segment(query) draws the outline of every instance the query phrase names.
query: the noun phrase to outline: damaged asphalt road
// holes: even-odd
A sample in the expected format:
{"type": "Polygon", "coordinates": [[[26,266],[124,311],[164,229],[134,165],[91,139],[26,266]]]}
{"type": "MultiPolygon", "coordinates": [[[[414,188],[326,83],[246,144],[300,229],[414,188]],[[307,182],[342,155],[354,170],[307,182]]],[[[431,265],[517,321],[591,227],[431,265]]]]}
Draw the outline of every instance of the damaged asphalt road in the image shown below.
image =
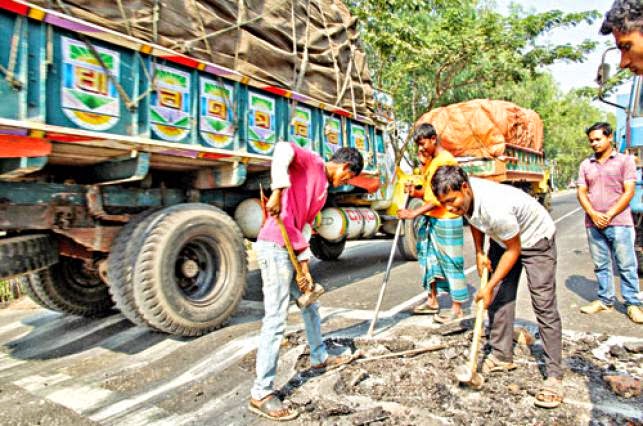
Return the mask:
{"type": "Polygon", "coordinates": [[[515,361],[520,366],[516,371],[488,375],[482,390],[476,391],[460,385],[453,375],[454,368],[467,362],[471,332],[464,330],[459,333],[443,336],[439,328],[420,325],[412,316],[387,331],[384,336],[329,339],[330,347],[348,351],[363,350],[367,359],[395,352],[440,345],[445,348],[409,357],[381,359],[365,362],[355,362],[337,371],[316,375],[309,370],[303,336],[291,337],[285,346],[283,359],[291,359],[290,378],[280,393],[302,412],[301,421],[332,425],[388,424],[393,425],[428,424],[493,424],[514,425],[577,424],[634,425],[643,423],[643,400],[640,377],[643,373],[643,353],[630,351],[624,348],[637,349],[641,340],[612,338],[584,333],[566,334],[564,338],[565,375],[565,403],[555,410],[548,410],[534,407],[533,398],[542,381],[542,346],[538,336],[531,346],[515,344],[515,361]],[[615,393],[608,378],[616,376],[629,382],[629,393],[615,393]]]}
{"type": "MultiPolygon", "coordinates": [[[[561,424],[643,424],[642,395],[635,396],[643,376],[641,355],[636,353],[643,340],[643,327],[633,325],[624,315],[623,306],[594,318],[579,313],[577,309],[595,296],[595,284],[580,212],[573,193],[554,199],[554,218],[559,228],[558,300],[565,333],[564,358],[566,373],[564,382],[566,403],[554,410],[535,409],[532,396],[542,381],[539,368],[540,342],[516,349],[519,369],[507,375],[489,376],[481,392],[458,386],[453,374],[455,366],[465,363],[469,348],[469,327],[436,328],[429,316],[412,317],[408,309],[423,298],[417,284],[418,264],[396,259],[374,339],[364,339],[373,311],[391,242],[382,240],[349,244],[345,254],[332,264],[312,262],[313,274],[328,290],[322,298],[323,331],[334,353],[361,349],[370,357],[444,344],[446,348],[410,357],[361,362],[319,375],[309,370],[301,318],[296,307],[291,309],[277,380],[282,395],[304,413],[294,424],[352,425],[357,424],[561,424]]],[[[118,314],[95,320],[62,315],[34,307],[25,300],[8,309],[0,310],[0,403],[0,424],[5,425],[225,425],[273,425],[246,410],[250,389],[254,376],[254,357],[263,311],[258,271],[252,271],[246,298],[227,326],[199,338],[177,338],[134,326],[118,314]]],[[[517,317],[523,326],[535,335],[534,320],[524,281],[519,288],[517,317]]],[[[475,286],[471,243],[466,237],[465,258],[469,282],[475,286]]],[[[446,298],[441,298],[442,307],[449,307],[446,298]]]]}

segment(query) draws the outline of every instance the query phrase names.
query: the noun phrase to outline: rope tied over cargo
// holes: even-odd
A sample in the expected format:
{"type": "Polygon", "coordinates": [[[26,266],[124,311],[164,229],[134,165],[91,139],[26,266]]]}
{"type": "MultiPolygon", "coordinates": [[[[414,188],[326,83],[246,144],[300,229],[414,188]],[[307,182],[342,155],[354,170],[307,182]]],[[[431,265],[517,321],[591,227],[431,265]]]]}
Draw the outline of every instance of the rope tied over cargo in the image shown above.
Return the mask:
{"type": "MultiPolygon", "coordinates": [[[[89,39],[82,33],[80,32],[76,34],[87,47],[94,58],[99,64],[105,73],[110,82],[113,83],[116,89],[123,100],[129,111],[136,110],[138,102],[133,102],[130,98],[125,90],[112,73],[105,63],[103,59],[89,39]]],[[[59,7],[71,16],[73,16],[65,4],[60,0],[56,0],[59,7]]]]}
{"type": "Polygon", "coordinates": [[[200,41],[206,40],[234,30],[239,30],[248,25],[261,20],[268,14],[284,6],[288,0],[282,0],[273,7],[267,9],[262,13],[250,19],[244,20],[241,19],[242,15],[240,12],[244,8],[243,4],[243,0],[239,0],[239,11],[238,18],[236,23],[220,30],[210,33],[205,33],[198,37],[189,40],[185,40],[177,42],[169,48],[174,49],[180,48],[181,45],[192,45],[200,41]]]}
{"type": "Polygon", "coordinates": [[[11,42],[7,67],[0,64],[0,71],[4,74],[7,81],[12,87],[16,91],[22,90],[25,84],[15,76],[15,70],[17,62],[17,55],[21,36],[20,35],[24,18],[22,16],[18,16],[15,21],[11,42]]]}
{"type": "MultiPolygon", "coordinates": [[[[61,12],[128,35],[241,73],[244,83],[259,88],[268,85],[300,93],[324,104],[325,108],[334,106],[367,116],[372,112],[372,84],[363,50],[358,41],[358,29],[348,7],[340,0],[257,0],[223,0],[214,2],[207,0],[149,0],[142,3],[137,0],[117,0],[97,9],[85,0],[30,0],[37,4],[52,4],[61,12]]],[[[146,94],[136,99],[130,99],[108,72],[107,76],[131,110],[146,94]]],[[[133,53],[145,61],[148,70],[156,55],[141,52],[133,53]]],[[[87,44],[87,36],[81,33],[77,37],[87,44]]],[[[132,98],[141,94],[128,92],[132,98]]],[[[92,33],[91,41],[98,35],[92,33]]]]}

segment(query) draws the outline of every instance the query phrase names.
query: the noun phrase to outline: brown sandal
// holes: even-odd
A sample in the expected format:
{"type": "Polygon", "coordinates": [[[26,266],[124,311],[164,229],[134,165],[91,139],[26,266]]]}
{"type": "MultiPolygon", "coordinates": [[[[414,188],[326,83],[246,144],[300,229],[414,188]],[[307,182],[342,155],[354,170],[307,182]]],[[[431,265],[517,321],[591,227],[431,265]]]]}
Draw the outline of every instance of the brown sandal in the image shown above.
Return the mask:
{"type": "Polygon", "coordinates": [[[311,365],[312,368],[318,370],[324,369],[325,371],[329,371],[339,367],[350,363],[355,360],[359,358],[364,354],[359,350],[352,354],[339,356],[329,355],[323,363],[314,365],[311,365]]]}
{"type": "Polygon", "coordinates": [[[481,373],[486,374],[497,372],[508,372],[517,368],[518,366],[512,362],[508,362],[502,361],[498,359],[493,355],[489,354],[485,359],[481,367],[481,373]]]}
{"type": "Polygon", "coordinates": [[[439,314],[440,310],[439,306],[432,306],[427,303],[429,302],[425,302],[415,307],[412,309],[413,314],[420,315],[428,315],[439,314]]]}
{"type": "Polygon", "coordinates": [[[535,406],[543,408],[557,408],[563,401],[563,395],[562,382],[560,379],[552,378],[547,378],[536,395],[534,402],[535,406]]]}
{"type": "Polygon", "coordinates": [[[274,421],[289,421],[297,418],[300,413],[296,410],[290,407],[285,407],[281,400],[272,393],[261,400],[257,400],[251,399],[248,404],[248,408],[251,412],[274,421]]]}

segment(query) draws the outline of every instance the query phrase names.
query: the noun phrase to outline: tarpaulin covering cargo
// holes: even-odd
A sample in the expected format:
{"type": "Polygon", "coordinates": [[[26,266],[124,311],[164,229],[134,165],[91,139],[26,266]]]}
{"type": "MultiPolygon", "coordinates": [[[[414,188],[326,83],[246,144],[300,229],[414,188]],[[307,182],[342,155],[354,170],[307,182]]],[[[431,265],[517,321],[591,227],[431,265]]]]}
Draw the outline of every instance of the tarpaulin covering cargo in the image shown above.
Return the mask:
{"type": "Polygon", "coordinates": [[[191,56],[233,69],[266,83],[297,91],[329,104],[365,115],[373,110],[373,91],[364,53],[358,44],[358,34],[356,21],[341,0],[257,0],[247,1],[225,0],[31,0],[35,4],[60,11],[75,17],[154,43],[191,56]]]}
{"type": "Polygon", "coordinates": [[[506,101],[478,99],[451,105],[433,110],[422,115],[417,121],[415,125],[430,123],[436,128],[443,146],[456,156],[463,157],[479,157],[490,158],[497,157],[505,153],[505,144],[511,144],[538,151],[542,151],[543,143],[543,122],[536,112],[516,105],[506,101]]]}

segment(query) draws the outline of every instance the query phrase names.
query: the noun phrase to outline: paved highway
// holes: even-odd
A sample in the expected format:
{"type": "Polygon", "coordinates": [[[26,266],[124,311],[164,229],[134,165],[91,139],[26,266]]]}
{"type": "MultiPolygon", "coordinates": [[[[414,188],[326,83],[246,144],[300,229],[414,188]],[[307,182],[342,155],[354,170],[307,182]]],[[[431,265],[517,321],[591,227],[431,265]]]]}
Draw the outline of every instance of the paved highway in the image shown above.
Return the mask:
{"type": "MultiPolygon", "coordinates": [[[[118,313],[96,321],[63,315],[35,307],[26,300],[0,312],[0,424],[103,425],[263,424],[245,410],[254,371],[252,352],[256,346],[262,311],[259,271],[250,272],[247,298],[227,326],[208,335],[194,339],[170,337],[133,326],[118,313]]],[[[613,336],[643,337],[643,327],[632,323],[625,317],[622,305],[615,311],[596,319],[581,315],[577,308],[595,297],[596,288],[583,225],[583,216],[573,193],[567,192],[555,196],[552,216],[556,220],[559,263],[557,276],[559,304],[566,332],[585,331],[613,336]]],[[[338,336],[354,336],[365,332],[377,297],[391,244],[387,239],[351,243],[337,262],[312,262],[312,274],[328,289],[323,298],[324,332],[338,336]]],[[[416,262],[405,262],[397,257],[393,268],[388,292],[385,298],[379,332],[385,331],[401,321],[431,322],[430,317],[410,318],[407,309],[422,298],[417,282],[419,269],[416,262]]],[[[528,324],[534,320],[524,282],[519,293],[518,319],[528,324]]],[[[476,286],[471,239],[467,230],[465,265],[471,285],[476,286]]],[[[302,326],[297,310],[293,306],[289,320],[289,332],[297,332],[302,326]]]]}

